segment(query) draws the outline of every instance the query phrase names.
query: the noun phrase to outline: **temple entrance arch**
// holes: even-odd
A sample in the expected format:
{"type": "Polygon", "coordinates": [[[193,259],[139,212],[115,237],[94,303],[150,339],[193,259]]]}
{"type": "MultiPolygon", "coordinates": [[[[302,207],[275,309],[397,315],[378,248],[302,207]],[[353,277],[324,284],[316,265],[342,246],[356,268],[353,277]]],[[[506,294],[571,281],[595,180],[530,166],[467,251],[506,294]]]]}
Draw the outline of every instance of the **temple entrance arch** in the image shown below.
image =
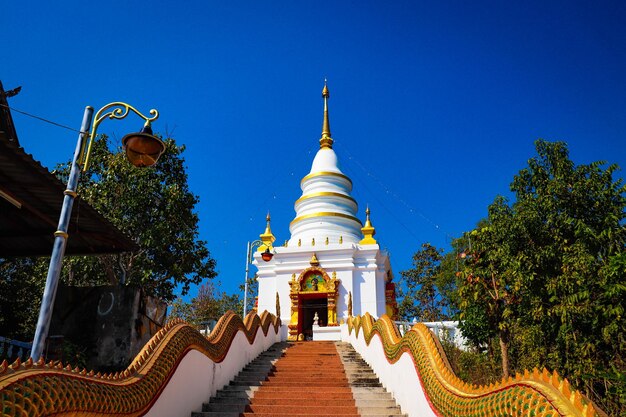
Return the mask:
{"type": "Polygon", "coordinates": [[[330,277],[324,269],[317,266],[307,268],[297,277],[294,273],[290,282],[291,316],[290,324],[288,325],[289,331],[288,340],[303,340],[312,337],[312,327],[316,311],[318,316],[318,324],[322,326],[337,326],[337,316],[336,307],[339,283],[335,271],[330,277]]]}

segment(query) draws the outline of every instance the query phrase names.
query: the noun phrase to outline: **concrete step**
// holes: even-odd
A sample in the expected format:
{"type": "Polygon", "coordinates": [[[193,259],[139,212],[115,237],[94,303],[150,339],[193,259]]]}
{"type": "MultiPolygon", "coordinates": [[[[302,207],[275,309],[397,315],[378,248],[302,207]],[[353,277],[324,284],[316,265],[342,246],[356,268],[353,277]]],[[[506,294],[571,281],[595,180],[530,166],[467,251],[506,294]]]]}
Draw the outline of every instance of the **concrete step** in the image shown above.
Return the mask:
{"type": "Polygon", "coordinates": [[[203,404],[202,412],[225,412],[223,411],[241,413],[245,412],[249,405],[247,401],[245,404],[225,403],[215,403],[212,401],[207,404],[203,404]]]}
{"type": "Polygon", "coordinates": [[[258,389],[258,386],[235,385],[228,385],[223,388],[223,389],[218,391],[218,395],[220,393],[234,393],[239,392],[239,393],[247,391],[254,391],[258,389]]]}
{"type": "Polygon", "coordinates": [[[368,365],[353,348],[350,344],[346,343],[337,342],[336,345],[343,364],[347,377],[350,382],[355,401],[361,416],[404,416],[391,394],[384,389],[378,378],[368,365]]]}
{"type": "MultiPolygon", "coordinates": [[[[277,390],[273,389],[270,391],[257,391],[254,395],[254,399],[264,399],[277,400],[285,398],[297,399],[302,391],[301,389],[293,390],[277,390]]],[[[339,400],[347,398],[353,398],[350,387],[340,389],[336,389],[332,391],[320,392],[309,392],[309,398],[319,400],[323,400],[327,399],[332,400],[339,400]]]]}
{"type": "Polygon", "coordinates": [[[214,404],[220,404],[229,405],[233,404],[240,405],[244,405],[248,404],[249,400],[247,396],[245,397],[241,396],[239,397],[212,397],[209,403],[203,404],[203,411],[208,411],[207,406],[214,404]]]}
{"type": "MultiPolygon", "coordinates": [[[[268,417],[285,416],[292,417],[296,416],[327,417],[339,417],[337,416],[346,417],[360,417],[357,411],[353,414],[326,414],[326,412],[322,413],[321,414],[319,410],[307,415],[303,412],[295,414],[291,411],[276,410],[269,413],[248,413],[248,412],[240,414],[241,417],[268,417]]],[[[394,415],[390,417],[395,417],[394,415]]]]}
{"type": "Polygon", "coordinates": [[[348,406],[337,406],[337,405],[325,407],[322,409],[316,405],[302,405],[300,400],[300,404],[294,404],[286,406],[276,406],[256,405],[252,403],[247,411],[255,414],[287,414],[293,416],[311,415],[316,416],[322,412],[326,414],[338,416],[341,415],[358,415],[358,412],[354,405],[348,406]]]}
{"type": "MultiPolygon", "coordinates": [[[[355,406],[355,402],[353,398],[345,398],[345,396],[342,398],[331,399],[324,397],[315,400],[315,404],[319,407],[323,407],[324,408],[332,406],[355,406]]],[[[274,406],[294,406],[294,399],[281,397],[282,398],[263,398],[255,397],[253,402],[257,405],[274,406]]],[[[381,406],[385,406],[387,404],[381,404],[381,406]]]]}
{"type": "Polygon", "coordinates": [[[382,387],[352,387],[352,394],[355,399],[364,400],[370,399],[374,400],[383,399],[393,399],[392,394],[387,391],[382,387]]]}

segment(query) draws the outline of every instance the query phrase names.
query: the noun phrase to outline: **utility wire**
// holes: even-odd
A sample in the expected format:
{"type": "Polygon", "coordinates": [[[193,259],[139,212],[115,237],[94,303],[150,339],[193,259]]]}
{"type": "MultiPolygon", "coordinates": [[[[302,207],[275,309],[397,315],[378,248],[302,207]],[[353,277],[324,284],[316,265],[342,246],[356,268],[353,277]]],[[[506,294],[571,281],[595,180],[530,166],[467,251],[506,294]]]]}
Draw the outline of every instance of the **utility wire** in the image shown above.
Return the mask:
{"type": "MultiPolygon", "coordinates": [[[[447,240],[452,241],[453,239],[451,235],[441,228],[438,224],[434,222],[419,210],[414,208],[387,186],[379,179],[365,168],[345,147],[339,146],[342,152],[345,152],[349,161],[354,163],[366,176],[371,178],[384,190],[385,194],[391,195],[393,197],[398,201],[411,213],[415,213],[421,217],[426,222],[435,228],[439,232],[445,236],[447,240]]],[[[416,234],[410,229],[399,219],[397,215],[382,203],[375,193],[372,193],[371,189],[366,185],[367,181],[363,181],[365,187],[382,206],[385,209],[394,217],[396,221],[412,235],[417,238],[416,234]]]]}
{"type": "MultiPolygon", "coordinates": [[[[267,207],[269,210],[269,201],[277,199],[277,195],[278,196],[285,193],[285,189],[284,185],[289,184],[289,182],[283,180],[284,176],[284,171],[280,169],[275,169],[273,175],[270,180],[265,183],[266,186],[269,190],[273,189],[273,193],[268,193],[268,195],[259,207],[267,207]],[[275,187],[278,182],[282,187],[275,187]],[[281,181],[277,181],[280,177],[281,181]]],[[[295,172],[297,167],[302,165],[302,162],[296,158],[292,158],[287,171],[291,177],[297,178],[295,172]]],[[[306,153],[307,158],[312,154],[312,150],[310,149],[306,153]]],[[[307,174],[305,173],[303,176],[307,174]]]]}
{"type": "Polygon", "coordinates": [[[44,118],[15,108],[7,105],[3,104],[0,103],[0,106],[6,108],[10,110],[39,120],[56,126],[79,133],[86,133],[76,129],[44,118]]]}

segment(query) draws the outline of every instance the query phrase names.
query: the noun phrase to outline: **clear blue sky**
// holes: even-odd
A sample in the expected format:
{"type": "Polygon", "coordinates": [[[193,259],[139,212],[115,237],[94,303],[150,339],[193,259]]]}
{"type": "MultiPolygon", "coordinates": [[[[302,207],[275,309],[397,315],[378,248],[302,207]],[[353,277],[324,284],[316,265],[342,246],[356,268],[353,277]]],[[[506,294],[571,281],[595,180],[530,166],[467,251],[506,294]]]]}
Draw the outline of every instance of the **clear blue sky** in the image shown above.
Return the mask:
{"type": "MultiPolygon", "coordinates": [[[[222,289],[232,293],[243,280],[246,244],[264,230],[266,211],[272,212],[272,228],[279,242],[289,238],[288,225],[294,216],[293,204],[300,195],[299,180],[308,173],[320,137],[322,117],[321,91],[324,77],[329,77],[331,129],[342,168],[352,179],[361,219],[368,202],[380,245],[390,251],[395,275],[411,266],[411,256],[424,241],[447,248],[449,238],[472,228],[497,194],[507,194],[510,181],[534,153],[533,142],[538,138],[567,141],[572,159],[579,164],[604,159],[626,168],[626,2],[531,1],[527,2],[477,1],[314,2],[166,1],[139,2],[15,1],[2,5],[0,77],[7,89],[22,85],[22,93],[9,100],[12,106],[78,129],[86,104],[97,109],[111,101],[127,101],[143,111],[156,107],[162,115],[153,128],[188,146],[185,154],[191,190],[200,197],[201,234],[217,262],[222,289]]],[[[76,134],[14,113],[14,119],[22,145],[48,168],[72,157],[76,134]]],[[[142,124],[131,117],[124,121],[106,121],[99,131],[119,139],[142,124]]]]}

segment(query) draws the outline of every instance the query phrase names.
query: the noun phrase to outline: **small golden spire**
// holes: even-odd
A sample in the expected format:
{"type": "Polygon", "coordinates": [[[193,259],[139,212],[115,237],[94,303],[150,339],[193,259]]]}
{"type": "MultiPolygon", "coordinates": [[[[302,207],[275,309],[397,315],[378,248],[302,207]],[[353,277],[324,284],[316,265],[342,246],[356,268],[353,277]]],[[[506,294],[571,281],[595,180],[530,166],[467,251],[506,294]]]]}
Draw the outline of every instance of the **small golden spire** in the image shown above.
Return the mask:
{"type": "Polygon", "coordinates": [[[377,242],[373,237],[375,234],[375,229],[372,225],[370,219],[370,213],[369,206],[367,206],[366,211],[366,220],[365,225],[361,228],[362,234],[363,232],[364,238],[358,243],[363,244],[376,244],[377,242]]]}
{"type": "Polygon", "coordinates": [[[310,261],[310,265],[313,266],[319,266],[319,262],[320,263],[314,252],[313,254],[310,261]]]}
{"type": "Polygon", "coordinates": [[[267,249],[271,249],[273,243],[276,239],[271,230],[270,223],[271,218],[269,211],[266,217],[267,225],[264,233],[259,236],[264,244],[259,247],[258,251],[261,252],[267,249]]]}
{"type": "Polygon", "coordinates": [[[333,140],[331,136],[330,128],[328,111],[328,107],[329,91],[327,85],[327,80],[325,79],[324,83],[324,87],[322,92],[322,96],[324,99],[324,115],[323,122],[322,135],[320,139],[320,148],[323,149],[325,148],[332,149],[333,140]]]}

